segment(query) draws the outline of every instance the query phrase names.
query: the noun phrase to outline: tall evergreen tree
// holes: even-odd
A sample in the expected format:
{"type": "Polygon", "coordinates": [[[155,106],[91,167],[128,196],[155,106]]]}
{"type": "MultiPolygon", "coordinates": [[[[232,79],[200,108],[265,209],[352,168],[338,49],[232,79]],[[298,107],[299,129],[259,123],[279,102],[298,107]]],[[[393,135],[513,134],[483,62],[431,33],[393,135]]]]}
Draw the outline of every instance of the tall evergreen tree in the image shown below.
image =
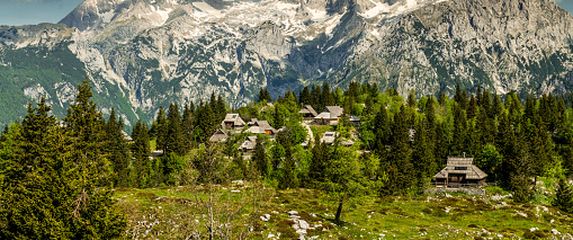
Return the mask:
{"type": "Polygon", "coordinates": [[[566,180],[561,179],[557,187],[555,198],[553,202],[553,206],[557,207],[561,210],[568,213],[573,213],[573,187],[565,181],[566,180]]]}
{"type": "Polygon", "coordinates": [[[310,91],[311,91],[308,86],[305,86],[301,92],[300,91],[299,98],[299,103],[302,105],[313,104],[311,93],[310,91]]]}
{"type": "Polygon", "coordinates": [[[382,163],[381,166],[387,167],[387,179],[381,190],[381,195],[390,195],[407,192],[414,184],[414,178],[415,174],[414,167],[412,163],[412,150],[410,144],[410,129],[407,122],[407,110],[405,106],[401,106],[400,111],[394,117],[394,121],[392,128],[391,149],[387,157],[387,163],[382,163]]]}
{"type": "Polygon", "coordinates": [[[467,146],[468,140],[468,124],[465,111],[461,107],[456,104],[454,107],[454,127],[453,131],[452,154],[460,156],[465,152],[468,152],[468,144],[467,146]]]}
{"type": "Polygon", "coordinates": [[[255,164],[260,175],[264,178],[269,177],[271,172],[272,168],[271,164],[266,154],[265,146],[264,146],[262,138],[258,138],[256,144],[255,151],[252,157],[252,160],[255,164]]]}
{"type": "Polygon", "coordinates": [[[434,146],[432,145],[433,141],[430,141],[429,134],[428,135],[429,129],[427,120],[426,118],[415,127],[416,132],[413,145],[413,160],[412,160],[415,171],[416,169],[417,185],[421,191],[430,183],[431,178],[437,170],[437,164],[434,158],[434,146]]]}
{"type": "Polygon", "coordinates": [[[143,121],[139,120],[135,125],[131,135],[133,140],[132,148],[131,150],[133,155],[134,163],[134,170],[135,186],[142,187],[149,186],[151,180],[152,170],[152,166],[150,158],[149,160],[150,152],[150,139],[148,134],[148,130],[147,126],[143,121]]]}
{"type": "Polygon", "coordinates": [[[168,129],[168,122],[167,117],[165,111],[163,107],[160,107],[160,108],[157,115],[152,127],[152,132],[155,133],[156,141],[156,146],[158,150],[161,150],[165,152],[166,148],[168,129]]]}
{"type": "Polygon", "coordinates": [[[109,155],[110,160],[114,171],[114,185],[122,187],[126,187],[130,185],[130,163],[129,148],[124,135],[123,128],[123,122],[121,119],[117,119],[116,114],[113,108],[105,128],[107,135],[107,144],[105,147],[109,155]]]}
{"type": "Polygon", "coordinates": [[[167,126],[164,145],[164,153],[167,155],[173,153],[180,155],[184,155],[186,151],[185,142],[181,125],[182,121],[181,117],[179,113],[179,107],[175,104],[171,104],[169,108],[168,116],[167,121],[167,126]]]}
{"type": "Polygon", "coordinates": [[[70,138],[70,145],[71,151],[69,156],[74,160],[74,177],[70,184],[71,190],[69,194],[75,199],[72,214],[73,218],[77,219],[72,226],[72,232],[76,235],[72,238],[110,238],[106,233],[118,234],[125,225],[122,217],[112,211],[113,202],[111,198],[111,192],[108,187],[111,183],[109,178],[111,170],[110,163],[105,149],[105,133],[104,128],[105,122],[96,105],[92,100],[92,92],[88,81],[84,81],[78,88],[78,94],[74,102],[69,108],[64,121],[66,135],[70,138]]]}
{"type": "Polygon", "coordinates": [[[193,104],[187,104],[184,109],[182,119],[182,129],[183,133],[182,133],[185,145],[185,150],[188,151],[195,145],[194,140],[193,132],[195,128],[194,117],[194,108],[193,104]]]}
{"type": "Polygon", "coordinates": [[[260,88],[258,97],[258,101],[261,102],[271,102],[272,100],[271,96],[267,88],[268,87],[262,87],[264,88],[260,88]]]}
{"type": "Polygon", "coordinates": [[[88,82],[84,81],[79,87],[78,94],[73,104],[68,109],[68,113],[64,119],[64,123],[66,132],[73,140],[72,147],[78,150],[74,152],[76,163],[81,171],[81,175],[87,178],[84,182],[89,185],[93,182],[101,186],[106,186],[110,184],[111,167],[109,160],[109,155],[105,149],[105,143],[106,135],[104,127],[105,123],[102,114],[98,110],[96,104],[93,102],[91,88],[88,82]]]}

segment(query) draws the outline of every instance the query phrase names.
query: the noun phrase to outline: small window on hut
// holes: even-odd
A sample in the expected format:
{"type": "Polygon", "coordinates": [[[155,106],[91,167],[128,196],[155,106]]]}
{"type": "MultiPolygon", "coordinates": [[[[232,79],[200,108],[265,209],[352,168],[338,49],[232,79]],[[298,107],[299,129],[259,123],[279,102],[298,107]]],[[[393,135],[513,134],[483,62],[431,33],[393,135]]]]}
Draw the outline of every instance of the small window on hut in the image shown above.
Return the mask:
{"type": "Polygon", "coordinates": [[[467,170],[467,167],[463,166],[458,166],[454,167],[454,170],[467,170]]]}

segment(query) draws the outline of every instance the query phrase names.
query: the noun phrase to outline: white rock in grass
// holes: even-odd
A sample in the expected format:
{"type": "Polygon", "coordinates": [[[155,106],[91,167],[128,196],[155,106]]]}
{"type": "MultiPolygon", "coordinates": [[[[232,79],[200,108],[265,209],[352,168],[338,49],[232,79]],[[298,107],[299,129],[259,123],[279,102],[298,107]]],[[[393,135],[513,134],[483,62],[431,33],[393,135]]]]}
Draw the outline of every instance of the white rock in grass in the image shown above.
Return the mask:
{"type": "Polygon", "coordinates": [[[561,235],[561,233],[556,229],[552,229],[551,232],[553,235],[561,235]]]}
{"type": "Polygon", "coordinates": [[[292,210],[287,213],[291,216],[296,215],[298,215],[298,212],[293,210],[292,210]]]}
{"type": "Polygon", "coordinates": [[[260,215],[261,220],[265,222],[268,222],[270,219],[271,215],[269,214],[265,214],[261,216],[260,215]]]}

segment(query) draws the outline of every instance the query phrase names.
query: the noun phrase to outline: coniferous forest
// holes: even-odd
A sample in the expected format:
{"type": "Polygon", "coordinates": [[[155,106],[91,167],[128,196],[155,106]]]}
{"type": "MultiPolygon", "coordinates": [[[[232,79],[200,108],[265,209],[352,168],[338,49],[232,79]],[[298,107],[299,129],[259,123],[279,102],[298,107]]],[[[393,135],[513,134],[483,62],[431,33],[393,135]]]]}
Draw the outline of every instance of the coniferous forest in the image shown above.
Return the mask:
{"type": "MultiPolygon", "coordinates": [[[[151,123],[140,121],[128,130],[120,114],[114,111],[105,117],[92,100],[92,92],[87,81],[79,86],[76,98],[63,119],[56,119],[44,98],[28,105],[26,117],[3,130],[0,142],[0,239],[106,239],[135,237],[130,234],[128,216],[118,207],[114,192],[123,189],[168,188],[182,186],[223,186],[237,180],[254,183],[256,188],[284,191],[295,189],[309,189],[321,192],[333,199],[331,220],[334,224],[344,225],[344,211],[353,208],[352,199],[370,196],[380,201],[397,197],[415,198],[428,195],[428,190],[434,189],[434,176],[445,167],[448,157],[472,157],[475,165],[487,174],[486,184],[497,191],[511,193],[511,200],[517,204],[536,204],[540,198],[565,214],[573,212],[573,190],[569,180],[573,173],[573,96],[520,96],[515,93],[499,95],[479,89],[473,92],[457,87],[454,95],[418,96],[413,91],[405,98],[392,89],[380,90],[377,85],[352,83],[345,89],[333,88],[328,85],[306,87],[297,93],[290,91],[274,100],[264,87],[260,92],[258,101],[233,110],[222,97],[213,94],[208,101],[180,106],[175,103],[160,109],[151,123]],[[308,124],[298,112],[307,104],[319,112],[329,106],[341,106],[345,112],[335,126],[308,124]],[[241,147],[251,134],[246,132],[247,123],[256,120],[265,120],[277,132],[272,136],[257,133],[254,147],[246,151],[241,147]],[[219,132],[228,113],[237,113],[245,122],[244,128],[225,135],[227,141],[211,141],[211,136],[219,132]],[[335,140],[328,142],[320,138],[327,132],[335,132],[335,140]],[[554,190],[541,189],[541,181],[553,182],[554,190]]],[[[196,236],[188,239],[218,238],[211,225],[208,237],[196,236]]]]}

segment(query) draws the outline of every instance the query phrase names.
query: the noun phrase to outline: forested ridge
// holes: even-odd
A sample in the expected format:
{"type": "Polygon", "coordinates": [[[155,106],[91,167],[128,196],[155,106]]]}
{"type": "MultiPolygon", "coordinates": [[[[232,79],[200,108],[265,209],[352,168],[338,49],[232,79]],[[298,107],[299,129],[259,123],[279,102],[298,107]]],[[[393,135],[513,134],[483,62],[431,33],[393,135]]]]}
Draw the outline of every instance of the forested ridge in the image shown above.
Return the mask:
{"type": "Polygon", "coordinates": [[[414,92],[404,99],[393,89],[380,91],[377,85],[351,83],[347,90],[332,88],[328,85],[307,87],[299,93],[289,92],[274,101],[266,89],[261,89],[258,101],[237,109],[230,109],[221,97],[212,95],[210,101],[180,107],[175,104],[160,109],[151,125],[141,121],[135,125],[129,139],[124,132],[123,121],[114,110],[106,120],[91,99],[92,95],[88,82],[80,84],[76,99],[64,119],[58,120],[51,115],[49,106],[41,98],[37,104],[30,104],[23,120],[6,128],[0,139],[0,239],[36,238],[81,239],[87,238],[106,239],[124,236],[126,226],[125,216],[113,206],[112,189],[213,184],[223,184],[239,179],[262,183],[277,189],[310,188],[330,193],[339,200],[334,221],[340,223],[344,204],[349,198],[362,195],[389,196],[421,196],[431,185],[433,176],[444,167],[449,156],[466,156],[475,158],[475,164],[488,174],[487,182],[513,192],[513,201],[526,202],[546,193],[537,190],[537,178],[544,177],[559,180],[555,195],[548,196],[554,205],[566,212],[573,212],[573,191],[566,179],[573,174],[573,110],[571,96],[522,96],[512,93],[502,96],[479,90],[474,95],[458,87],[453,98],[444,95],[416,97],[414,92]],[[253,153],[248,157],[238,148],[248,135],[243,132],[231,135],[225,143],[211,143],[208,138],[219,129],[226,114],[234,111],[246,120],[263,119],[279,130],[274,139],[259,134],[253,153]],[[328,106],[343,106],[345,114],[337,126],[310,126],[315,139],[310,139],[299,112],[302,105],[310,105],[319,111],[328,106]],[[339,134],[334,144],[321,143],[320,134],[332,130],[339,134]],[[361,119],[359,126],[350,123],[350,115],[361,119]],[[343,139],[352,139],[355,144],[348,146],[341,143],[343,139]]]}

